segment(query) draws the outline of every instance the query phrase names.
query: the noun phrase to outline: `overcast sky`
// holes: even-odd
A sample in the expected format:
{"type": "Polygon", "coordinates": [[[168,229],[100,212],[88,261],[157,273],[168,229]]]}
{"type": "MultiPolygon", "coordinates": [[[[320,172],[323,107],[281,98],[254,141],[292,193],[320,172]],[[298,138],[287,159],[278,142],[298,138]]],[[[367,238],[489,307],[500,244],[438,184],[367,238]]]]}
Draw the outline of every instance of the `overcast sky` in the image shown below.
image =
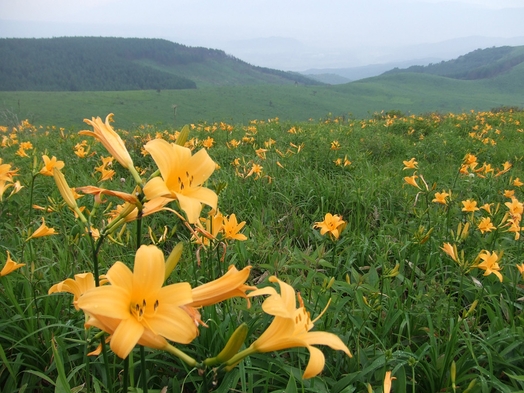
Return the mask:
{"type": "MultiPolygon", "coordinates": [[[[295,70],[321,66],[331,67],[360,65],[390,61],[397,55],[397,60],[417,55],[416,44],[434,44],[434,52],[419,52],[419,57],[446,57],[436,52],[455,45],[452,40],[461,39],[463,44],[468,40],[472,50],[484,44],[490,46],[504,44],[524,45],[524,0],[461,0],[457,1],[415,0],[219,0],[0,0],[0,37],[107,36],[161,38],[191,46],[200,46],[221,49],[253,64],[295,70]]],[[[466,45],[457,52],[468,49],[466,45]]]]}

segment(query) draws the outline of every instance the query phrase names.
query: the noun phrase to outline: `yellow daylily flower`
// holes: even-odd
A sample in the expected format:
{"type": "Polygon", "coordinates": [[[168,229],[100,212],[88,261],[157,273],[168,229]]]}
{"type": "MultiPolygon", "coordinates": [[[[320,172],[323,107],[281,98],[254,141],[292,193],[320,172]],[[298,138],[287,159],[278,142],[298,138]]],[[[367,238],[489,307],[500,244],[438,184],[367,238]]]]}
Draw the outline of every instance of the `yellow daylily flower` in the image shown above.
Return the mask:
{"type": "Polygon", "coordinates": [[[215,143],[214,138],[212,138],[208,136],[205,140],[202,141],[202,146],[207,149],[209,149],[213,147],[214,143],[215,143]]]}
{"type": "Polygon", "coordinates": [[[518,199],[513,197],[511,202],[507,202],[505,203],[506,207],[508,207],[510,214],[513,216],[521,217],[524,211],[524,205],[522,202],[518,201],[518,199]]]}
{"type": "Polygon", "coordinates": [[[196,223],[199,218],[203,203],[216,210],[218,197],[215,192],[202,186],[215,170],[216,164],[209,156],[205,148],[192,155],[190,149],[168,142],[162,139],[155,139],[147,143],[144,147],[151,155],[158,167],[161,177],[156,177],[147,182],[144,188],[144,192],[148,200],[159,197],[166,197],[178,200],[180,207],[186,214],[189,223],[196,223]]]}
{"type": "Polygon", "coordinates": [[[392,381],[396,379],[396,377],[392,377],[391,374],[392,373],[391,371],[387,371],[384,378],[383,389],[383,393],[390,393],[392,385],[392,381]]]}
{"type": "Polygon", "coordinates": [[[491,215],[492,214],[491,207],[494,204],[492,203],[486,203],[479,208],[482,209],[486,211],[487,213],[491,215]]]}
{"type": "Polygon", "coordinates": [[[193,237],[195,242],[204,246],[208,246],[211,244],[211,240],[215,240],[220,232],[223,230],[224,224],[224,218],[221,212],[210,212],[207,218],[201,218],[200,221],[202,222],[197,222],[197,231],[201,233],[204,236],[197,236],[196,233],[193,237]],[[204,223],[205,227],[201,224],[204,223]]]}
{"type": "Polygon", "coordinates": [[[7,189],[14,186],[14,184],[6,181],[4,180],[0,180],[0,202],[3,201],[3,195],[7,189]]]}
{"type": "Polygon", "coordinates": [[[336,141],[332,141],[330,145],[330,149],[333,150],[339,150],[340,148],[340,144],[339,142],[335,140],[336,141]]]}
{"type": "Polygon", "coordinates": [[[259,179],[261,177],[263,168],[261,165],[254,163],[253,163],[251,168],[246,177],[248,177],[254,174],[255,174],[255,179],[259,179]]]}
{"type": "Polygon", "coordinates": [[[462,201],[463,206],[462,211],[467,212],[471,212],[478,211],[479,209],[477,206],[477,202],[473,200],[469,199],[468,200],[462,201]]]}
{"type": "Polygon", "coordinates": [[[84,119],[84,122],[92,126],[94,131],[84,130],[80,131],[78,135],[86,135],[91,136],[100,141],[107,150],[124,168],[129,169],[134,168],[132,159],[129,154],[122,139],[114,130],[110,124],[113,114],[111,113],[106,118],[104,124],[100,117],[90,119],[84,119]]]}
{"type": "Polygon", "coordinates": [[[193,302],[189,306],[198,307],[212,305],[233,297],[242,297],[249,300],[246,294],[248,290],[252,291],[257,289],[256,287],[247,285],[245,283],[249,276],[251,268],[251,266],[248,266],[239,271],[232,265],[228,267],[228,272],[221,277],[217,279],[192,289],[193,302]]]}
{"type": "Polygon", "coordinates": [[[95,288],[95,282],[94,277],[92,273],[83,273],[79,274],[75,274],[74,279],[69,278],[61,282],[54,285],[49,289],[48,294],[60,292],[66,292],[70,293],[74,295],[73,304],[76,310],[79,310],[78,301],[82,295],[92,288],[95,288]]]}
{"type": "Polygon", "coordinates": [[[431,201],[434,202],[439,203],[445,205],[447,205],[447,196],[448,198],[450,194],[444,191],[442,193],[438,192],[435,193],[435,198],[431,201]]]}
{"type": "Polygon", "coordinates": [[[522,264],[517,264],[516,266],[524,281],[524,263],[520,263],[522,264]]]}
{"type": "Polygon", "coordinates": [[[133,273],[123,262],[117,262],[108,270],[106,277],[110,285],[96,287],[85,292],[78,300],[78,307],[84,311],[90,318],[86,324],[88,326],[96,326],[112,335],[110,346],[117,356],[124,358],[128,355],[137,343],[143,343],[154,348],[164,348],[167,344],[165,339],[184,344],[190,343],[197,335],[196,327],[192,319],[181,307],[192,303],[193,299],[190,285],[184,282],[163,286],[165,275],[164,255],[160,249],[153,245],[147,246],[143,245],[136,252],[133,273]]]}
{"type": "Polygon", "coordinates": [[[338,239],[341,233],[346,226],[346,222],[342,218],[342,216],[336,215],[332,215],[330,212],[325,215],[324,221],[315,223],[314,228],[320,228],[320,234],[323,235],[327,233],[334,239],[338,239]]]}
{"type": "Polygon", "coordinates": [[[268,280],[278,283],[280,287],[280,294],[272,287],[267,287],[250,292],[247,297],[263,295],[270,295],[263,303],[262,308],[266,313],[275,317],[270,325],[262,335],[246,349],[233,357],[227,362],[228,367],[232,367],[245,357],[253,353],[262,353],[276,351],[296,347],[304,347],[309,350],[310,358],[303,375],[305,379],[312,378],[321,372],[326,361],[323,353],[313,345],[326,345],[336,350],[341,350],[349,356],[352,356],[349,350],[339,337],[332,333],[317,331],[311,331],[316,321],[321,315],[312,321],[309,313],[306,309],[299,294],[297,296],[300,307],[296,308],[296,300],[294,288],[273,276],[268,280]]]}
{"type": "Polygon", "coordinates": [[[478,228],[481,232],[483,234],[487,232],[491,232],[493,230],[497,229],[496,226],[494,226],[489,217],[485,217],[483,218],[482,218],[478,225],[478,228]]]}
{"type": "Polygon", "coordinates": [[[417,169],[418,167],[418,163],[414,157],[407,161],[403,161],[404,166],[403,170],[410,169],[417,169]]]}
{"type": "Polygon", "coordinates": [[[456,245],[452,245],[449,243],[444,243],[442,248],[441,249],[456,262],[458,262],[457,252],[456,245]]]}
{"type": "Polygon", "coordinates": [[[235,214],[234,213],[226,217],[223,218],[223,229],[226,240],[227,239],[237,240],[242,241],[247,240],[247,237],[243,234],[239,233],[246,224],[245,220],[238,224],[238,222],[235,214]]]}
{"type": "Polygon", "coordinates": [[[507,218],[507,223],[508,224],[504,225],[509,227],[507,231],[507,232],[511,232],[515,233],[515,240],[519,240],[520,236],[520,232],[524,229],[524,227],[521,227],[520,224],[521,219],[520,215],[514,215],[514,216],[508,219],[507,218]]]}
{"type": "Polygon", "coordinates": [[[65,165],[63,161],[58,161],[56,157],[54,156],[50,159],[47,155],[43,155],[42,158],[44,162],[44,166],[40,171],[39,173],[45,176],[53,176],[54,172],[53,172],[55,167],[57,170],[61,170],[64,166],[65,165]]]}
{"type": "Polygon", "coordinates": [[[48,227],[45,223],[45,219],[46,218],[42,217],[42,223],[40,227],[36,229],[33,233],[27,240],[35,238],[43,237],[57,234],[57,233],[54,228],[52,228],[48,227]]]}
{"type": "Polygon", "coordinates": [[[404,177],[405,184],[406,183],[410,185],[419,189],[421,189],[421,187],[417,184],[416,179],[419,177],[416,175],[412,175],[414,176],[410,176],[404,177]]]}
{"type": "Polygon", "coordinates": [[[2,164],[2,160],[0,157],[0,181],[7,181],[12,182],[13,178],[13,176],[15,176],[18,169],[12,170],[14,169],[11,169],[12,164],[2,164]]]}
{"type": "Polygon", "coordinates": [[[0,277],[1,277],[5,276],[18,269],[26,265],[22,263],[17,263],[12,260],[10,256],[10,254],[7,250],[7,258],[6,262],[4,266],[0,272],[0,277]]]}
{"type": "Polygon", "coordinates": [[[495,252],[491,252],[484,250],[479,254],[478,258],[484,261],[475,266],[480,269],[485,270],[484,276],[490,275],[490,274],[494,273],[502,283],[503,277],[500,272],[501,268],[498,263],[498,261],[500,258],[495,252]]]}

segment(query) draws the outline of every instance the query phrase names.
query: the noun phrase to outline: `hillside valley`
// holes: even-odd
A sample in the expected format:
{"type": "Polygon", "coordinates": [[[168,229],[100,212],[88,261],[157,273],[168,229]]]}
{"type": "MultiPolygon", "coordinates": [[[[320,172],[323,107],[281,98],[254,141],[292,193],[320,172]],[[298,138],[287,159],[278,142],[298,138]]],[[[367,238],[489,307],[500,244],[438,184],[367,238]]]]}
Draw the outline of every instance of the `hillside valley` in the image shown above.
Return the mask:
{"type": "MultiPolygon", "coordinates": [[[[0,77],[9,83],[20,82],[10,91],[0,91],[0,123],[10,125],[26,118],[36,124],[81,128],[83,118],[114,113],[117,126],[130,127],[141,124],[182,124],[203,121],[247,122],[253,119],[279,118],[286,121],[304,121],[336,116],[363,118],[378,112],[399,111],[410,113],[480,111],[503,107],[524,107],[524,47],[499,47],[476,50],[450,61],[424,66],[393,69],[380,75],[347,83],[331,85],[313,80],[303,75],[253,66],[217,50],[202,48],[191,48],[161,40],[98,39],[84,38],[82,47],[76,51],[77,60],[73,61],[66,51],[51,51],[46,58],[56,57],[50,64],[60,64],[54,71],[52,67],[42,67],[50,78],[60,82],[47,89],[38,75],[33,73],[43,61],[39,63],[29,49],[17,49],[15,40],[0,40],[0,55],[8,43],[15,52],[8,61],[0,63],[0,77]],[[91,68],[98,84],[82,87],[82,82],[91,68]],[[20,68],[15,74],[19,79],[4,78],[5,68],[20,68]],[[112,87],[111,83],[119,82],[110,69],[112,65],[124,78],[121,85],[112,87]],[[107,54],[101,62],[99,52],[103,49],[107,52],[115,45],[114,54],[107,54]],[[154,85],[125,85],[142,77],[142,83],[150,82],[154,85]],[[81,63],[83,58],[82,72],[72,65],[81,63]],[[22,62],[23,58],[30,59],[24,69],[22,62]]],[[[33,46],[45,40],[27,40],[33,46]]],[[[46,53],[41,47],[35,53],[46,53]]]]}

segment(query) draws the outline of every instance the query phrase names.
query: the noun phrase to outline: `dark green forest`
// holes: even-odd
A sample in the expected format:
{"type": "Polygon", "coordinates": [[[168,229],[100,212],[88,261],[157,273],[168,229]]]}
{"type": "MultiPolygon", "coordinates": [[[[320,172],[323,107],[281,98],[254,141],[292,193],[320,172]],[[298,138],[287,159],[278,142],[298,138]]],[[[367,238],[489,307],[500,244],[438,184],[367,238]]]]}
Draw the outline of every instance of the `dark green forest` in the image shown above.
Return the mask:
{"type": "Polygon", "coordinates": [[[476,50],[459,57],[455,59],[425,66],[412,66],[405,69],[400,69],[396,68],[384,74],[405,73],[422,73],[463,80],[475,80],[493,78],[507,72],[524,61],[524,46],[514,47],[508,46],[504,46],[476,50]]]}
{"type": "Polygon", "coordinates": [[[181,69],[197,65],[222,63],[233,64],[248,69],[251,73],[271,75],[288,83],[316,84],[313,80],[298,74],[252,66],[219,50],[199,47],[190,47],[160,39],[119,38],[109,37],[61,37],[48,39],[20,39],[16,38],[0,39],[0,90],[5,91],[106,91],[178,89],[195,89],[197,86],[194,80],[177,74],[177,68],[181,69]]]}

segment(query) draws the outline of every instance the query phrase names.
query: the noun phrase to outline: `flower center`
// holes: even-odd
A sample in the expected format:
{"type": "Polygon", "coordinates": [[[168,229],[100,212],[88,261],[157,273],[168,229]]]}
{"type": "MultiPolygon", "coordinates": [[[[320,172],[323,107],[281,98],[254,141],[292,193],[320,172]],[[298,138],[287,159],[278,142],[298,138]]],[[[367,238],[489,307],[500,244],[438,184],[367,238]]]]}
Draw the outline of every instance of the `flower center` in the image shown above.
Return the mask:
{"type": "MultiPolygon", "coordinates": [[[[145,298],[141,300],[143,301],[135,303],[131,303],[130,307],[130,311],[133,316],[140,322],[144,319],[149,306],[149,310],[151,310],[151,306],[152,305],[148,305],[145,298]]],[[[158,308],[159,304],[159,300],[155,299],[152,306],[153,312],[153,316],[154,314],[158,308]]]]}
{"type": "Polygon", "coordinates": [[[194,177],[194,176],[189,174],[187,170],[184,175],[180,176],[179,175],[177,180],[180,191],[184,191],[185,188],[191,188],[194,177]]]}
{"type": "Polygon", "coordinates": [[[300,328],[301,324],[303,327],[303,331],[308,333],[311,320],[310,317],[310,313],[308,312],[307,311],[305,307],[301,307],[296,315],[295,319],[295,323],[297,327],[301,330],[300,328]]]}

